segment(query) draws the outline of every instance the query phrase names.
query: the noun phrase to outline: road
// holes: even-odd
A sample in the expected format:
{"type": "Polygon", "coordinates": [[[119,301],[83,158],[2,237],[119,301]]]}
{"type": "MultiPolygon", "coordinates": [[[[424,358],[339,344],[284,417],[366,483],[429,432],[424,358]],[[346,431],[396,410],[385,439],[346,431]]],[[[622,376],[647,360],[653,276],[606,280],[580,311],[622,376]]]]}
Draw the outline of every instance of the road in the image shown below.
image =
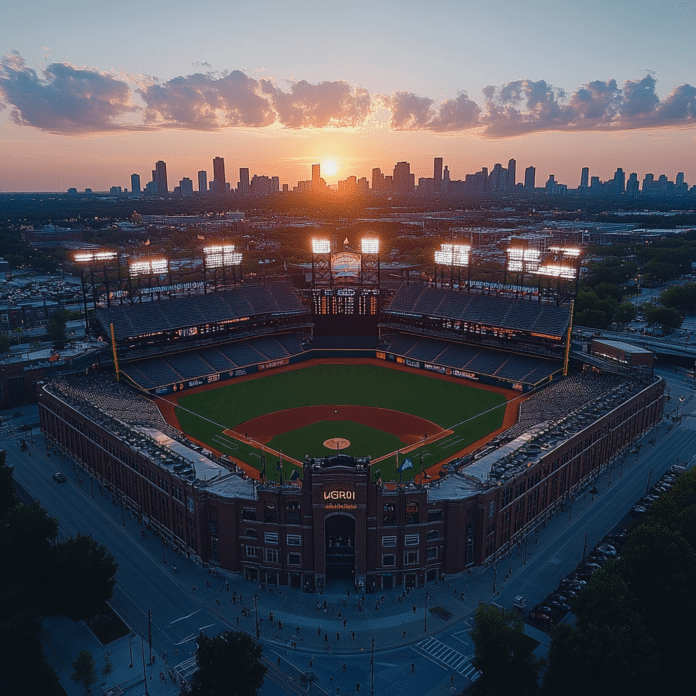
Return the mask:
{"type": "Polygon", "coordinates": [[[298,681],[302,673],[311,672],[319,678],[311,693],[357,693],[370,693],[372,636],[375,640],[374,683],[378,696],[445,696],[452,685],[461,690],[473,673],[470,662],[474,650],[468,635],[472,614],[479,602],[494,602],[511,609],[513,596],[523,594],[531,607],[554,589],[559,579],[581,560],[586,537],[590,548],[615,526],[649,485],[675,462],[686,463],[696,451],[696,402],[691,382],[685,383],[683,373],[661,371],[668,381],[670,397],[664,412],[676,416],[679,407],[680,422],[667,419],[641,439],[639,451],[619,460],[595,481],[599,495],[581,494],[574,502],[495,568],[477,569],[470,575],[412,591],[408,597],[401,597],[401,589],[386,592],[384,598],[368,597],[359,612],[354,595],[346,596],[345,589],[331,588],[320,600],[327,599],[325,611],[315,596],[280,588],[257,589],[255,585],[233,577],[228,588],[224,579],[214,578],[187,559],[175,555],[148,531],[143,540],[139,523],[79,471],[80,484],[70,462],[48,455],[39,435],[28,455],[16,446],[16,434],[5,433],[4,445],[17,482],[59,520],[62,537],[88,533],[110,549],[119,566],[112,605],[136,633],[147,635],[147,611],[152,611],[153,649],[171,667],[193,654],[199,631],[212,635],[232,627],[255,633],[254,592],[259,592],[258,610],[264,654],[270,668],[261,695],[307,693],[298,681]],[[427,591],[429,607],[441,606],[453,615],[448,622],[424,611],[427,591]],[[53,483],[52,472],[62,470],[69,479],[65,484],[53,483]]]}

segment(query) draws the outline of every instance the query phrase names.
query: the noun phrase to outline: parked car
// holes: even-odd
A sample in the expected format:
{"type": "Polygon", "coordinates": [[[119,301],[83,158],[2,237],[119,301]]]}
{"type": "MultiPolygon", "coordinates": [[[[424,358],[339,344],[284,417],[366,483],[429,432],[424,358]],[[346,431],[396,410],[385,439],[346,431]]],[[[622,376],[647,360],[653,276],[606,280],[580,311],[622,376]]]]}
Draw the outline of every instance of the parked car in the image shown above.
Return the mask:
{"type": "Polygon", "coordinates": [[[66,481],[66,479],[65,475],[61,472],[55,472],[53,475],[53,480],[57,483],[62,483],[66,481]]]}
{"type": "Polygon", "coordinates": [[[595,547],[596,551],[601,554],[605,556],[615,556],[617,552],[615,548],[608,544],[600,544],[595,547]]]}

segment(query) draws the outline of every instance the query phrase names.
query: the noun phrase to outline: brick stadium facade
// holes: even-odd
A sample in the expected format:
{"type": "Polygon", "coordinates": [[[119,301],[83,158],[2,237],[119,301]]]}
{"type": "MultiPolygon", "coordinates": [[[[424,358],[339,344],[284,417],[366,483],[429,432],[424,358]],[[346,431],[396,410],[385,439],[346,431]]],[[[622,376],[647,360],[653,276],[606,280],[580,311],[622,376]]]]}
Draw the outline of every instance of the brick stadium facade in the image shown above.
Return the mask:
{"type": "MultiPolygon", "coordinates": [[[[100,484],[180,553],[222,572],[239,573],[251,580],[320,590],[334,576],[351,577],[359,588],[387,589],[393,586],[420,586],[439,577],[459,575],[472,566],[495,562],[571,499],[642,434],[658,423],[662,413],[663,380],[646,375],[633,378],[610,378],[597,397],[570,412],[566,403],[561,404],[566,415],[506,439],[473,457],[457,462],[432,483],[399,485],[376,482],[368,461],[342,456],[305,460],[301,480],[282,485],[252,481],[222,459],[216,461],[153,427],[118,417],[95,405],[96,390],[94,384],[58,383],[43,386],[39,394],[41,425],[48,441],[77,461],[100,484]]],[[[551,403],[553,385],[536,395],[551,403]]],[[[129,390],[112,384],[114,400],[129,390]]]]}

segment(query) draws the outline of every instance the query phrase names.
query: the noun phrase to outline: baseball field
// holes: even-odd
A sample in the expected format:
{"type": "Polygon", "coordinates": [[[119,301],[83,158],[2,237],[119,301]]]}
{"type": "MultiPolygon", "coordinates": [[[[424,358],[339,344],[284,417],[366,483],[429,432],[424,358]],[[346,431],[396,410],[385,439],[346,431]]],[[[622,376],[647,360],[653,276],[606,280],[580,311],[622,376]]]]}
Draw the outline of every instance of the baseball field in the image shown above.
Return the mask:
{"type": "Polygon", "coordinates": [[[216,387],[179,395],[173,415],[183,431],[208,448],[229,456],[259,471],[265,456],[267,479],[278,479],[278,462],[283,460],[282,475],[286,481],[306,455],[321,457],[340,451],[357,457],[371,456],[373,469],[379,471],[383,480],[409,479],[420,473],[421,463],[425,471],[501,427],[505,414],[506,396],[498,391],[476,388],[460,382],[358,361],[314,361],[285,370],[233,381],[216,387]],[[414,466],[397,475],[397,461],[401,463],[409,457],[414,466]]]}

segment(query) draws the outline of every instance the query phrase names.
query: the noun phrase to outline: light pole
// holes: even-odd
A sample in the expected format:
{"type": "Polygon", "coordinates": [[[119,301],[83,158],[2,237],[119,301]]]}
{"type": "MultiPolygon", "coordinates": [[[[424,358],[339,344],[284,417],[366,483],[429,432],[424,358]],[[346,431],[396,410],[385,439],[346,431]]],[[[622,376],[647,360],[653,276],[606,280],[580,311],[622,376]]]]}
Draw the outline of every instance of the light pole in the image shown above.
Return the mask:
{"type": "Polygon", "coordinates": [[[375,636],[371,635],[371,693],[370,691],[371,696],[374,696],[374,648],[375,642],[374,637],[375,636]]]}
{"type": "Polygon", "coordinates": [[[424,632],[428,633],[427,632],[427,612],[428,614],[427,604],[429,597],[427,590],[426,590],[425,594],[424,615],[424,632]]]}
{"type": "Polygon", "coordinates": [[[255,613],[255,625],[256,635],[257,641],[260,637],[260,631],[258,617],[258,593],[253,596],[254,601],[255,613]]]}

